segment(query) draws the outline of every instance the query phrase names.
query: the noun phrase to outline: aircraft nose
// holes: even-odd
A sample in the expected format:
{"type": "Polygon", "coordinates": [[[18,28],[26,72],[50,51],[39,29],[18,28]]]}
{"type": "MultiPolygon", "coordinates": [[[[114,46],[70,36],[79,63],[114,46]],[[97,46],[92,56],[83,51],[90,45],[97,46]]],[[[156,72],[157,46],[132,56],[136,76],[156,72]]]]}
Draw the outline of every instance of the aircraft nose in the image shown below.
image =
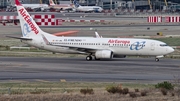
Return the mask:
{"type": "Polygon", "coordinates": [[[175,52],[173,51],[175,50],[171,47],[169,47],[168,51],[169,49],[169,53],[175,52]]]}

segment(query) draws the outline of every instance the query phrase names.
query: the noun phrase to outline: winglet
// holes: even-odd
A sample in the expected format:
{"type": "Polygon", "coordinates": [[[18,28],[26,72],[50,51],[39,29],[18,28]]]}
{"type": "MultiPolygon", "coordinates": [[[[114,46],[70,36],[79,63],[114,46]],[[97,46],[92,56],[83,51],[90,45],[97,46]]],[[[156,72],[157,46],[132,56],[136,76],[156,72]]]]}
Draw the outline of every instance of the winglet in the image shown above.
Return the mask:
{"type": "Polygon", "coordinates": [[[15,0],[15,4],[18,6],[21,6],[21,2],[20,4],[19,0],[15,0]]]}
{"type": "Polygon", "coordinates": [[[96,39],[97,38],[101,38],[103,37],[99,35],[98,32],[95,32],[96,39]]]}

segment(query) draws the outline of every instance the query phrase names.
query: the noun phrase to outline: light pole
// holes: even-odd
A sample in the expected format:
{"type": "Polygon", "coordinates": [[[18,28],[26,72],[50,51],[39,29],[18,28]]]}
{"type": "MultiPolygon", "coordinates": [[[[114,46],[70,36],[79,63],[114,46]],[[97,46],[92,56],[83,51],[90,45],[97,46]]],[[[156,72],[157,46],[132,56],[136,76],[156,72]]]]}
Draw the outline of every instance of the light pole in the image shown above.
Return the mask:
{"type": "Polygon", "coordinates": [[[95,5],[98,6],[99,0],[96,0],[95,5]]]}
{"type": "Polygon", "coordinates": [[[148,1],[150,9],[152,9],[151,1],[149,0],[148,1]]]}
{"type": "Polygon", "coordinates": [[[40,4],[42,4],[42,0],[40,0],[40,4]]]}
{"type": "Polygon", "coordinates": [[[55,4],[58,4],[57,1],[58,0],[55,0],[55,4]]]}
{"type": "Polygon", "coordinates": [[[167,1],[168,0],[164,0],[166,7],[168,6],[167,1]]]}
{"type": "Polygon", "coordinates": [[[110,0],[110,10],[112,10],[112,0],[110,0]]]}
{"type": "Polygon", "coordinates": [[[132,0],[133,7],[134,11],[136,8],[135,4],[135,0],[132,0]]]}

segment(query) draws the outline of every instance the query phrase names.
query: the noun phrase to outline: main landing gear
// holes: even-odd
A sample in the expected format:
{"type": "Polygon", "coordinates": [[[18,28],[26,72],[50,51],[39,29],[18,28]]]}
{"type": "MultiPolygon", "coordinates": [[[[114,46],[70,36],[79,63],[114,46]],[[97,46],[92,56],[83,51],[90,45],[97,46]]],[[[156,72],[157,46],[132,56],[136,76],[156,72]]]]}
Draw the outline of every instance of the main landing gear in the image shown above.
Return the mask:
{"type": "Polygon", "coordinates": [[[87,56],[86,59],[88,61],[92,60],[92,56],[87,56]]]}
{"type": "MultiPolygon", "coordinates": [[[[87,61],[91,61],[93,59],[91,55],[88,55],[86,58],[87,61]]],[[[97,58],[94,56],[95,61],[96,60],[100,60],[101,59],[97,58]]]]}

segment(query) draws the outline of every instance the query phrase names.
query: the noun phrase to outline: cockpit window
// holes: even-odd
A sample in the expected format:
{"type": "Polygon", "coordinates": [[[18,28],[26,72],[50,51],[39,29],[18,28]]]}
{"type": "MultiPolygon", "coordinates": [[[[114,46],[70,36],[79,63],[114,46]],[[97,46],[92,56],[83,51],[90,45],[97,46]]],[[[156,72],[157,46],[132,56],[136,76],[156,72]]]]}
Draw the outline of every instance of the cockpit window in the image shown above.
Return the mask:
{"type": "Polygon", "coordinates": [[[160,46],[164,47],[165,46],[169,46],[166,44],[160,44],[160,46]]]}

